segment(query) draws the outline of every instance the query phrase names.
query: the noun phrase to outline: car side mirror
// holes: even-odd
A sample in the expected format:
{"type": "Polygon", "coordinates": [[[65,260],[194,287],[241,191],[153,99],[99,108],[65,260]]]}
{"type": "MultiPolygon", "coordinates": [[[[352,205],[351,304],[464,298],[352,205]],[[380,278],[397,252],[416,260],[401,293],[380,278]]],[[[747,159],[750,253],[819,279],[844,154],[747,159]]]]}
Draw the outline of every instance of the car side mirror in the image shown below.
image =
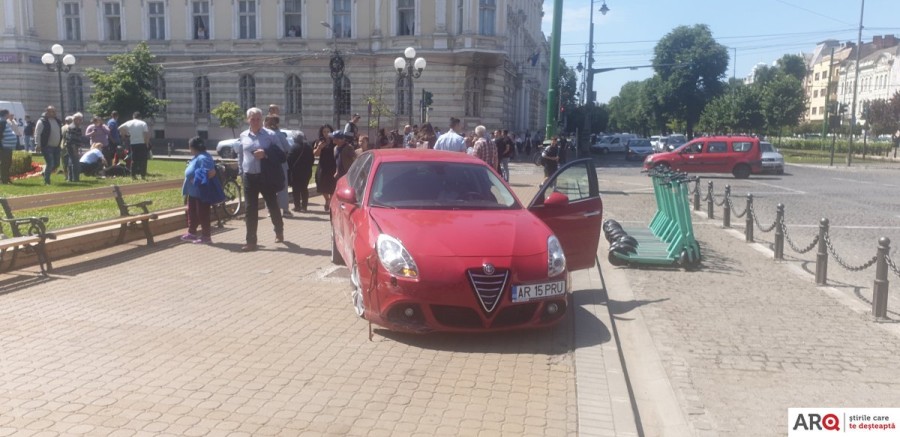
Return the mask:
{"type": "Polygon", "coordinates": [[[338,199],[340,201],[345,203],[356,204],[357,200],[355,190],[351,187],[347,187],[337,191],[335,195],[338,199]]]}
{"type": "Polygon", "coordinates": [[[554,190],[547,198],[544,202],[545,207],[562,207],[568,205],[569,199],[565,194],[555,191],[554,190]]]}

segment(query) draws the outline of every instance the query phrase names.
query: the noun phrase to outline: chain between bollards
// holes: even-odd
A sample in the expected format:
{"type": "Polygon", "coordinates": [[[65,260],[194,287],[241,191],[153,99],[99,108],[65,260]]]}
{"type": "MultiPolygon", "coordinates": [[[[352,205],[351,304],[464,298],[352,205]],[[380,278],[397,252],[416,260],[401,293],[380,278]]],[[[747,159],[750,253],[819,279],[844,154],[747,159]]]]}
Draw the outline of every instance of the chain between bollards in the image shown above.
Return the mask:
{"type": "Polygon", "coordinates": [[[784,205],[780,203],[776,207],[776,218],[774,250],[774,258],[777,260],[784,260],[784,229],[783,225],[784,221],[784,205]]]}
{"type": "Polygon", "coordinates": [[[708,219],[714,219],[714,208],[713,185],[713,181],[709,181],[708,184],[707,207],[707,211],[708,219]]]}
{"type": "Polygon", "coordinates": [[[730,185],[726,185],[725,190],[723,205],[723,227],[727,228],[731,228],[731,203],[730,201],[731,189],[730,185]]]}
{"type": "Polygon", "coordinates": [[[754,242],[754,226],[752,204],[753,206],[753,195],[748,193],[747,198],[746,210],[745,229],[745,242],[754,242]]]}
{"type": "Polygon", "coordinates": [[[874,317],[879,318],[887,318],[888,287],[889,289],[887,257],[890,251],[890,239],[883,237],[879,240],[877,253],[876,272],[876,276],[873,288],[872,309],[874,317]]]}
{"type": "Polygon", "coordinates": [[[695,184],[693,194],[693,199],[694,211],[700,211],[700,178],[695,179],[695,184]]]}
{"type": "Polygon", "coordinates": [[[827,270],[828,256],[825,238],[828,233],[829,225],[829,220],[826,218],[822,218],[819,225],[818,246],[818,251],[816,257],[816,285],[826,285],[827,281],[827,270]]]}

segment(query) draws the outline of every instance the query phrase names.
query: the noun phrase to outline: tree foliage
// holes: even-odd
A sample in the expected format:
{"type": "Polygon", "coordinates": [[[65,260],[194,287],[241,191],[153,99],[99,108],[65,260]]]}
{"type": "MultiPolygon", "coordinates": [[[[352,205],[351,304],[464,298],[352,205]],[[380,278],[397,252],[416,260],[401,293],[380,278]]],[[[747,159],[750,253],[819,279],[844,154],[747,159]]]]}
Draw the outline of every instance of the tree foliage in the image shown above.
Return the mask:
{"type": "Polygon", "coordinates": [[[801,81],[785,72],[779,72],[773,81],[765,85],[760,89],[761,101],[760,101],[767,128],[771,131],[779,132],[784,127],[797,125],[805,112],[807,100],[801,81]]]}
{"type": "Polygon", "coordinates": [[[795,78],[802,82],[805,78],[807,73],[807,67],[806,62],[803,56],[794,54],[787,54],[775,62],[779,70],[786,74],[795,78]]]}
{"type": "Polygon", "coordinates": [[[898,91],[888,100],[881,99],[870,102],[866,115],[866,122],[874,135],[891,134],[895,133],[900,127],[900,91],[898,91]]]}
{"type": "MultiPolygon", "coordinates": [[[[364,100],[370,110],[370,116],[376,116],[368,121],[368,128],[380,129],[380,121],[382,117],[392,117],[394,114],[385,100],[385,88],[384,81],[382,80],[377,82],[373,81],[370,85],[368,93],[364,96],[364,100]]],[[[370,141],[374,144],[376,140],[372,139],[370,141]]],[[[334,127],[337,129],[340,127],[334,127]]]]}
{"type": "Polygon", "coordinates": [[[130,52],[109,56],[108,61],[113,65],[109,71],[93,68],[86,69],[85,74],[93,84],[93,92],[87,109],[94,114],[109,114],[114,110],[129,118],[132,113],[138,111],[146,118],[153,118],[167,102],[154,96],[154,92],[158,78],[162,73],[162,67],[153,63],[155,57],[150,51],[146,43],[141,42],[130,52]]]}
{"type": "Polygon", "coordinates": [[[684,120],[688,136],[693,136],[694,125],[697,123],[706,104],[721,93],[723,86],[721,81],[727,69],[729,58],[726,48],[714,40],[708,26],[704,25],[678,26],[661,39],[654,49],[655,53],[652,64],[661,81],[660,98],[661,107],[670,118],[684,120]]]}
{"type": "Polygon", "coordinates": [[[230,101],[223,101],[209,112],[218,119],[220,127],[231,128],[233,138],[237,136],[235,129],[240,125],[243,118],[243,111],[237,103],[230,101]]]}

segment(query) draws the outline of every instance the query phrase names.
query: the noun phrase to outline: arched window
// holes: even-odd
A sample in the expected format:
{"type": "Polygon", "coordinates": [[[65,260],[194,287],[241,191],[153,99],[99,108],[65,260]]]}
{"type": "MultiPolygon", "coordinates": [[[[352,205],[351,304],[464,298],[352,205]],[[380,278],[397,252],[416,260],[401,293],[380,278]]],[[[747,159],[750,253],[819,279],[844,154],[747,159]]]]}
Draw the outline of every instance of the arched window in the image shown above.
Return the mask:
{"type": "Polygon", "coordinates": [[[302,91],[300,79],[297,75],[292,75],[288,76],[285,82],[285,113],[292,114],[301,114],[302,95],[302,91]]]}
{"type": "Polygon", "coordinates": [[[351,114],[351,83],[348,77],[344,76],[342,80],[340,92],[340,98],[338,107],[340,115],[347,115],[351,114]]]}
{"type": "Polygon", "coordinates": [[[84,110],[83,87],[83,82],[81,76],[77,74],[70,74],[67,79],[69,107],[68,109],[70,113],[76,112],[84,110]]]}
{"type": "Polygon", "coordinates": [[[240,94],[240,105],[245,111],[248,109],[256,106],[255,80],[253,76],[248,74],[240,76],[239,86],[240,94]]]}
{"type": "Polygon", "coordinates": [[[195,79],[194,85],[195,105],[195,112],[201,114],[208,114],[210,111],[210,90],[209,81],[206,76],[200,76],[195,79]]]}
{"type": "Polygon", "coordinates": [[[396,88],[396,99],[397,105],[395,111],[396,115],[408,115],[409,108],[408,95],[410,82],[408,76],[398,77],[396,88]]]}
{"type": "Polygon", "coordinates": [[[483,82],[480,78],[474,75],[470,75],[466,78],[465,85],[465,116],[480,117],[482,112],[483,82]]]}

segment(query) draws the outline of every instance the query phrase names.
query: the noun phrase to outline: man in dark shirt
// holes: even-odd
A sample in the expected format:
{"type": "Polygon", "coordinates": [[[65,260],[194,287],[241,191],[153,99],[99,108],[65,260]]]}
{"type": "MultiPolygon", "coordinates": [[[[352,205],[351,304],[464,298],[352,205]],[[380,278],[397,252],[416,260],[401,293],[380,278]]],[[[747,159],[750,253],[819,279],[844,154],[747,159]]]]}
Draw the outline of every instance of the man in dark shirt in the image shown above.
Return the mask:
{"type": "Polygon", "coordinates": [[[33,152],[35,149],[34,132],[36,124],[31,118],[32,117],[25,115],[25,125],[23,133],[26,151],[33,152]]]}

